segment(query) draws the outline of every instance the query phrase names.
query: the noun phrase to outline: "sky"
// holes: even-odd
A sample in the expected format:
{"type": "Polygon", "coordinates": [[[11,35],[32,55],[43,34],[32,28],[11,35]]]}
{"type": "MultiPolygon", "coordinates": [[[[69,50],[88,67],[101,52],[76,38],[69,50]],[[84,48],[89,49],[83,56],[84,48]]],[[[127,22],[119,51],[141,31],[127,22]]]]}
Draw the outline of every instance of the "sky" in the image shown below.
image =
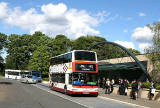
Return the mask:
{"type": "MultiPolygon", "coordinates": [[[[32,34],[36,31],[40,31],[53,38],[58,34],[62,34],[66,35],[69,39],[74,40],[81,36],[85,36],[90,35],[103,37],[107,40],[113,42],[119,43],[127,48],[133,48],[142,52],[142,54],[144,49],[152,45],[152,40],[153,34],[149,28],[145,25],[160,21],[160,0],[0,0],[0,32],[8,35],[13,34],[32,34]]],[[[3,54],[4,57],[7,54],[3,54]]]]}

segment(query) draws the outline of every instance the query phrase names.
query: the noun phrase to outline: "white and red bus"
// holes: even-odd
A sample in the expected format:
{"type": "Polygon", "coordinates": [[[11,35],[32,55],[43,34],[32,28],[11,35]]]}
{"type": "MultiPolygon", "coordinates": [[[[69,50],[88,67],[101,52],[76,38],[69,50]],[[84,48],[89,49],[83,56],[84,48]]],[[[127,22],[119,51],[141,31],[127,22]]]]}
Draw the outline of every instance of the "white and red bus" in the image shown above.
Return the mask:
{"type": "Polygon", "coordinates": [[[98,96],[98,88],[97,84],[98,70],[97,56],[95,52],[83,50],[76,50],[50,58],[49,77],[49,87],[54,90],[61,91],[59,92],[63,92],[66,94],[88,94],[96,96],[98,96]]]}

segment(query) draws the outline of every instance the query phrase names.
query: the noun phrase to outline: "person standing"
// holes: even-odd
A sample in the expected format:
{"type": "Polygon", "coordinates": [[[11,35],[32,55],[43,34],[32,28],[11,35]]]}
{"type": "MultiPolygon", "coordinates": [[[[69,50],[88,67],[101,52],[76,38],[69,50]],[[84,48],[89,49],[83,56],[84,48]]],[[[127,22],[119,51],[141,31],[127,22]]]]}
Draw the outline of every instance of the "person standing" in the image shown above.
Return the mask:
{"type": "Polygon", "coordinates": [[[152,100],[153,96],[154,98],[155,90],[156,90],[155,87],[154,83],[152,81],[151,86],[149,92],[149,100],[152,100]]]}
{"type": "Polygon", "coordinates": [[[138,88],[138,85],[135,79],[132,84],[132,85],[131,98],[135,100],[136,100],[136,96],[138,88]]]}
{"type": "Polygon", "coordinates": [[[105,94],[110,94],[110,80],[108,78],[106,81],[106,86],[105,84],[106,89],[105,94]]]}
{"type": "Polygon", "coordinates": [[[138,83],[138,89],[137,98],[141,98],[142,86],[142,82],[140,80],[138,83]]]}
{"type": "Polygon", "coordinates": [[[120,95],[124,95],[125,89],[124,84],[124,80],[122,78],[120,82],[119,88],[120,92],[119,90],[120,94],[120,95]]]}
{"type": "Polygon", "coordinates": [[[102,83],[102,88],[105,89],[105,86],[106,82],[105,78],[103,78],[102,83]]]}
{"type": "Polygon", "coordinates": [[[122,91],[122,79],[119,79],[118,84],[119,85],[117,93],[120,95],[121,95],[122,91]]]}
{"type": "Polygon", "coordinates": [[[111,88],[110,93],[112,93],[114,89],[113,85],[114,85],[115,82],[114,79],[112,79],[110,85],[111,88]]]}
{"type": "Polygon", "coordinates": [[[128,90],[128,80],[126,79],[124,80],[124,84],[125,90],[124,91],[124,95],[127,96],[128,90]]]}

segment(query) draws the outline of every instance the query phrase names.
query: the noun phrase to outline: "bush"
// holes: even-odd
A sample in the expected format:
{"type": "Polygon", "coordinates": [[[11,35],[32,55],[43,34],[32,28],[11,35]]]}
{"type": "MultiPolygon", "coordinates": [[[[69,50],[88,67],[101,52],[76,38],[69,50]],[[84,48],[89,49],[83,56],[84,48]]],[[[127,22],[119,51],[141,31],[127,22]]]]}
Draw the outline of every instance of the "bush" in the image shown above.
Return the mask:
{"type": "Polygon", "coordinates": [[[158,83],[156,83],[155,86],[156,89],[159,90],[160,90],[160,84],[158,83]]]}
{"type": "Polygon", "coordinates": [[[129,83],[128,86],[131,87],[132,83],[129,83]]]}
{"type": "Polygon", "coordinates": [[[43,81],[49,81],[49,80],[48,76],[47,78],[42,78],[43,81]]]}
{"type": "MultiPolygon", "coordinates": [[[[148,90],[151,86],[151,83],[149,82],[144,82],[142,86],[144,88],[148,88],[148,90]]],[[[155,86],[156,89],[159,90],[160,90],[160,84],[158,83],[156,83],[155,86]]]]}
{"type": "Polygon", "coordinates": [[[151,86],[151,83],[149,82],[144,82],[142,85],[143,88],[148,88],[148,90],[151,86]]]}

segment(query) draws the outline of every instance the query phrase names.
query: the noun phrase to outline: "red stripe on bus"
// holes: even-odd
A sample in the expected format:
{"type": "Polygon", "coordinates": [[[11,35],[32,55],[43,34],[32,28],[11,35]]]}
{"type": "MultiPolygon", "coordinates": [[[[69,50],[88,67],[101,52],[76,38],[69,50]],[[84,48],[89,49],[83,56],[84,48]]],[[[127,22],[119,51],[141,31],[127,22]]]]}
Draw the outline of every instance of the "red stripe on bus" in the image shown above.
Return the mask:
{"type": "Polygon", "coordinates": [[[90,95],[98,95],[98,92],[85,92],[77,91],[73,91],[67,90],[67,94],[86,94],[86,93],[90,95]]]}
{"type": "Polygon", "coordinates": [[[76,88],[98,88],[98,86],[74,86],[74,85],[71,87],[76,88]]]}
{"type": "Polygon", "coordinates": [[[53,86],[52,88],[51,86],[51,89],[62,92],[64,92],[64,89],[53,86]]]}

